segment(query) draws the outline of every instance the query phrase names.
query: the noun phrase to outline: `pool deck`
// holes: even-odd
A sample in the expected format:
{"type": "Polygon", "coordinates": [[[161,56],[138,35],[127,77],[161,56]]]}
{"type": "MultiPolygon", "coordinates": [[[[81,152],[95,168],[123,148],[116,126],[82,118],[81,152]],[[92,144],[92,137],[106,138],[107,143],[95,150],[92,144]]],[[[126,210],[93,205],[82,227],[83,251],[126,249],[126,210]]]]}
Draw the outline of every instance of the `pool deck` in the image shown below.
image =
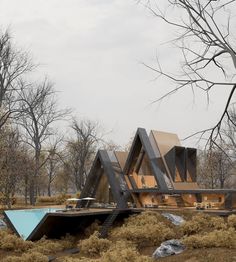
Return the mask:
{"type": "MultiPolygon", "coordinates": [[[[45,235],[49,238],[58,238],[68,233],[74,235],[72,234],[76,234],[83,233],[85,228],[92,224],[95,220],[99,220],[102,224],[110,213],[111,214],[114,208],[83,208],[79,209],[62,209],[55,212],[50,212],[46,213],[42,219],[27,238],[26,240],[37,240],[41,238],[45,235]]],[[[232,214],[236,214],[236,210],[223,210],[215,209],[197,210],[194,208],[173,208],[160,207],[156,208],[130,208],[121,210],[117,220],[127,217],[132,214],[139,213],[146,211],[165,212],[174,213],[187,211],[188,212],[198,212],[221,216],[228,216],[232,214]]],[[[16,231],[10,220],[5,214],[5,217],[9,225],[12,230],[16,231]]]]}
{"type": "MultiPolygon", "coordinates": [[[[49,238],[57,238],[62,236],[68,233],[73,235],[74,234],[83,233],[85,228],[92,224],[95,220],[99,220],[102,224],[110,213],[111,214],[114,209],[110,208],[105,209],[85,208],[81,209],[68,210],[70,209],[59,210],[55,212],[51,212],[47,213],[31,233],[26,240],[33,240],[31,241],[37,240],[41,238],[45,235],[49,238]]],[[[137,210],[125,209],[120,211],[118,219],[121,219],[127,217],[132,213],[138,213],[142,211],[137,210]]]]}
{"type": "Polygon", "coordinates": [[[84,216],[98,214],[109,214],[115,209],[111,208],[103,208],[105,209],[99,208],[81,208],[81,209],[76,208],[74,209],[65,209],[59,210],[55,212],[49,213],[47,214],[50,214],[54,216],[84,216]]]}

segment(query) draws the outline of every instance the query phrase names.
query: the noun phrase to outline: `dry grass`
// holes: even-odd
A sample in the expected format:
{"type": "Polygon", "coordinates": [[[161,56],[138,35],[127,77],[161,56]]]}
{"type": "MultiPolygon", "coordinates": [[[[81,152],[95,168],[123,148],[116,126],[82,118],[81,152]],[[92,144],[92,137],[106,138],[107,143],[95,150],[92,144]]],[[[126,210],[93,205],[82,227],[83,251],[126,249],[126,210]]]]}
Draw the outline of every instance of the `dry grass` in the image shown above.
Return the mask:
{"type": "Polygon", "coordinates": [[[236,251],[235,249],[221,248],[203,248],[201,249],[188,249],[186,250],[182,253],[178,255],[161,258],[161,262],[212,262],[235,262],[236,260],[236,251]]]}
{"type": "Polygon", "coordinates": [[[40,204],[53,204],[60,205],[65,203],[66,199],[70,198],[73,196],[69,194],[60,194],[62,195],[52,196],[50,197],[46,196],[42,196],[37,198],[37,203],[40,204]]]}
{"type": "Polygon", "coordinates": [[[45,238],[43,238],[40,240],[36,242],[34,242],[34,244],[33,248],[30,249],[30,252],[36,252],[47,255],[50,254],[54,254],[58,252],[62,251],[65,249],[71,248],[75,246],[76,245],[76,241],[75,238],[69,235],[59,240],[49,240],[45,238]]]}
{"type": "Polygon", "coordinates": [[[101,222],[99,220],[95,220],[93,223],[84,230],[85,236],[89,237],[90,236],[96,231],[99,231],[101,227],[101,222]]]}
{"type": "Polygon", "coordinates": [[[214,230],[214,231],[203,234],[199,234],[186,237],[183,239],[183,243],[189,248],[206,248],[221,247],[232,248],[236,248],[236,231],[232,228],[230,228],[226,230],[214,230]]]}
{"type": "Polygon", "coordinates": [[[48,261],[47,255],[56,253],[68,248],[72,248],[75,244],[75,238],[70,236],[65,237],[60,240],[50,240],[43,238],[41,240],[34,242],[29,241],[25,241],[15,235],[1,229],[0,234],[0,248],[1,250],[14,252],[14,255],[7,256],[1,259],[1,261],[6,262],[44,262],[48,261]]]}
{"type": "Polygon", "coordinates": [[[174,226],[165,218],[161,214],[154,212],[143,212],[143,213],[129,217],[122,226],[117,228],[113,229],[110,235],[111,239],[118,240],[122,240],[131,241],[136,244],[140,247],[142,246],[159,245],[162,241],[176,237],[176,231],[174,226]]]}
{"type": "Polygon", "coordinates": [[[84,255],[92,257],[96,257],[102,254],[102,252],[104,252],[108,250],[111,245],[111,241],[110,241],[107,239],[102,239],[98,237],[98,233],[96,230],[88,239],[82,240],[80,241],[78,246],[79,246],[81,254],[84,255]]]}
{"type": "Polygon", "coordinates": [[[109,248],[105,251],[101,252],[100,256],[95,259],[96,258],[90,258],[86,257],[86,258],[82,257],[76,258],[62,258],[57,261],[60,262],[118,262],[116,261],[123,262],[151,262],[153,261],[150,257],[141,255],[138,251],[133,243],[125,241],[118,241],[113,243],[109,243],[109,248]]]}
{"type": "Polygon", "coordinates": [[[185,235],[190,235],[200,233],[209,232],[215,229],[220,230],[222,229],[223,230],[227,228],[227,224],[225,223],[223,218],[219,217],[211,216],[204,214],[200,213],[194,216],[193,216],[191,220],[187,221],[180,226],[180,231],[185,235]]]}
{"type": "Polygon", "coordinates": [[[31,252],[23,254],[20,256],[9,256],[5,258],[3,258],[2,262],[48,262],[48,257],[38,252],[31,252]]]}
{"type": "Polygon", "coordinates": [[[1,230],[0,233],[0,249],[5,251],[9,251],[20,252],[18,253],[24,252],[32,248],[34,245],[35,244],[30,241],[25,241],[13,234],[11,234],[7,231],[5,230],[1,230]]]}
{"type": "Polygon", "coordinates": [[[108,251],[102,254],[101,261],[104,262],[118,262],[116,261],[123,262],[149,262],[153,261],[150,257],[144,256],[140,254],[134,245],[135,244],[125,241],[118,241],[112,245],[108,250],[108,251]]]}
{"type": "MultiPolygon", "coordinates": [[[[47,256],[53,254],[58,254],[65,249],[74,247],[78,245],[81,251],[80,253],[71,257],[68,256],[55,260],[59,262],[127,262],[148,262],[153,261],[150,256],[155,248],[159,246],[161,242],[173,238],[179,238],[189,248],[181,254],[176,256],[160,259],[164,261],[208,262],[235,261],[228,259],[229,254],[225,260],[220,260],[219,255],[215,256],[218,250],[223,250],[227,254],[226,249],[230,255],[236,250],[236,215],[232,215],[228,217],[227,221],[219,217],[210,216],[201,213],[193,216],[189,214],[186,222],[180,226],[174,226],[170,221],[163,217],[160,213],[147,211],[140,214],[131,216],[125,220],[124,225],[112,229],[108,239],[99,239],[97,231],[100,226],[97,220],[91,226],[86,229],[86,235],[90,235],[90,237],[79,242],[75,237],[68,236],[60,240],[49,240],[44,238],[36,242],[24,241],[12,234],[6,231],[0,231],[0,251],[5,252],[7,257],[1,258],[0,260],[4,262],[41,262],[48,261],[47,256]],[[194,251],[197,250],[209,250],[208,255],[203,256],[194,251]],[[142,252],[149,247],[152,247],[149,252],[142,252]],[[210,252],[214,249],[215,253],[210,252]],[[13,253],[10,257],[9,252],[13,253]],[[193,254],[192,258],[190,254],[193,254]]],[[[236,251],[234,259],[236,260],[236,251]]]]}
{"type": "Polygon", "coordinates": [[[227,220],[228,224],[230,227],[234,227],[236,230],[236,215],[233,214],[229,216],[227,220]]]}

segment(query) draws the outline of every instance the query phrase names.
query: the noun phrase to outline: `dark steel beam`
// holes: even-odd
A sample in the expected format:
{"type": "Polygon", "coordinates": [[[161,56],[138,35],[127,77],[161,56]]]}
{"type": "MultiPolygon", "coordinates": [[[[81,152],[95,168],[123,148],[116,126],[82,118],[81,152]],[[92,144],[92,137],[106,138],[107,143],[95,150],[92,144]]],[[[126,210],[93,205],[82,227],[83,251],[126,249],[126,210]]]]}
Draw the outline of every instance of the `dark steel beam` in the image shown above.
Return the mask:
{"type": "MultiPolygon", "coordinates": [[[[112,163],[107,152],[104,150],[99,150],[96,156],[92,167],[87,178],[85,185],[81,193],[80,198],[89,197],[95,197],[96,193],[100,180],[104,174],[106,177],[107,175],[108,183],[110,186],[112,194],[116,203],[117,203],[117,207],[122,208],[127,208],[127,196],[128,194],[121,188],[120,181],[117,181],[115,171],[112,165],[112,163]]],[[[81,207],[83,205],[82,201],[78,201],[77,206],[77,207],[81,207]]]]}
{"type": "Polygon", "coordinates": [[[158,162],[156,156],[152,147],[145,129],[143,128],[138,128],[127,159],[124,169],[124,174],[128,176],[129,178],[129,174],[132,173],[132,169],[133,169],[138,158],[138,156],[142,149],[144,150],[150,163],[151,168],[157,184],[158,185],[160,189],[167,190],[168,188],[167,184],[166,183],[162,172],[158,165],[158,162]]]}
{"type": "Polygon", "coordinates": [[[190,189],[178,190],[174,189],[168,190],[163,190],[156,188],[145,188],[143,189],[129,189],[128,191],[132,193],[149,193],[168,194],[227,194],[229,193],[236,194],[236,190],[234,189],[190,189]]]}

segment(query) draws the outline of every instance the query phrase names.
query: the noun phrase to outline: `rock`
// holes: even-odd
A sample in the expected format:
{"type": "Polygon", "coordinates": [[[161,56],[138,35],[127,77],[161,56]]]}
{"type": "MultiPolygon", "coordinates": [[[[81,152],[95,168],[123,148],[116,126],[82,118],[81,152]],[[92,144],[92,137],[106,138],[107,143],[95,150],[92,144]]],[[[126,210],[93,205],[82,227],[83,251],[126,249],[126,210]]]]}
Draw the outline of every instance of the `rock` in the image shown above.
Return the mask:
{"type": "Polygon", "coordinates": [[[156,259],[157,258],[164,257],[181,253],[185,250],[185,247],[179,240],[175,239],[171,239],[173,240],[169,240],[162,243],[160,247],[157,248],[153,254],[152,257],[156,259]]]}
{"type": "Polygon", "coordinates": [[[162,213],[163,216],[170,220],[173,224],[178,226],[185,222],[185,220],[180,216],[175,215],[168,213],[162,213]]]}
{"type": "Polygon", "coordinates": [[[1,219],[0,220],[0,230],[3,229],[5,229],[7,226],[5,222],[1,219]]]}

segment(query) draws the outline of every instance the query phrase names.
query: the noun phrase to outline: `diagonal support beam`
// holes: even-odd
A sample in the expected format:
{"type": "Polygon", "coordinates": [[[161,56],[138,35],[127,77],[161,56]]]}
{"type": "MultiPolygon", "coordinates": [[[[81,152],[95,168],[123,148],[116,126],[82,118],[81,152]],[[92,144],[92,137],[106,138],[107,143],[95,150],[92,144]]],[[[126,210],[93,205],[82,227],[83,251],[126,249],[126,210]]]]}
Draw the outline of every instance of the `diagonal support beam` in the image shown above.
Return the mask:
{"type": "MultiPolygon", "coordinates": [[[[142,149],[143,149],[149,159],[151,168],[156,181],[160,189],[167,190],[168,188],[167,184],[166,183],[162,172],[158,166],[158,163],[153,149],[148,136],[145,129],[143,128],[138,128],[127,159],[124,169],[124,174],[128,176],[129,178],[129,175],[133,170],[137,161],[138,161],[138,157],[142,149]]],[[[131,184],[133,183],[130,180],[131,184]]]]}

